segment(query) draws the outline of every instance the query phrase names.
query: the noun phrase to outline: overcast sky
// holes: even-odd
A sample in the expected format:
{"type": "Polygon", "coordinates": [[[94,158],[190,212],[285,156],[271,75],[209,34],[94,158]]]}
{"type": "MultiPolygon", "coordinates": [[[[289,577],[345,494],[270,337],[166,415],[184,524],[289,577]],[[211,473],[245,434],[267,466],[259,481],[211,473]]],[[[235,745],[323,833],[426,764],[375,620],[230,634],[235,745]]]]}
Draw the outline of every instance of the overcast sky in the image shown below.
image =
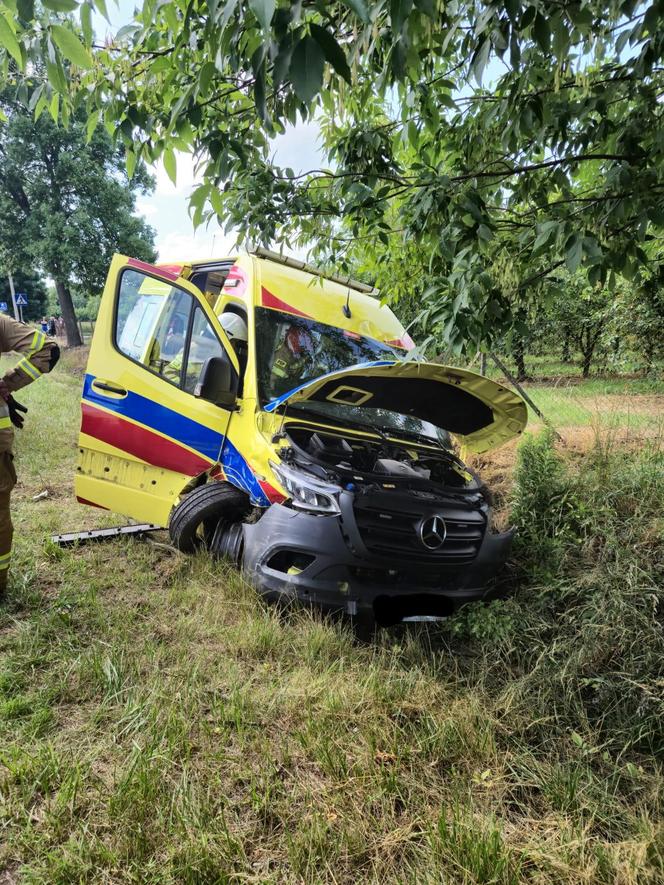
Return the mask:
{"type": "MultiPolygon", "coordinates": [[[[224,256],[232,249],[234,236],[225,236],[222,229],[212,223],[208,228],[202,227],[194,231],[187,209],[187,197],[197,182],[191,157],[183,154],[177,154],[177,184],[173,185],[160,163],[150,168],[156,179],[156,187],[153,194],[137,199],[137,210],[156,231],[156,244],[160,261],[224,256]]],[[[293,168],[296,172],[320,166],[322,161],[318,148],[318,130],[316,125],[311,123],[295,126],[274,141],[277,163],[293,168]]],[[[131,0],[119,0],[118,5],[109,0],[108,8],[111,25],[100,15],[96,13],[94,26],[98,37],[114,34],[118,29],[133,20],[134,4],[131,0]]]]}

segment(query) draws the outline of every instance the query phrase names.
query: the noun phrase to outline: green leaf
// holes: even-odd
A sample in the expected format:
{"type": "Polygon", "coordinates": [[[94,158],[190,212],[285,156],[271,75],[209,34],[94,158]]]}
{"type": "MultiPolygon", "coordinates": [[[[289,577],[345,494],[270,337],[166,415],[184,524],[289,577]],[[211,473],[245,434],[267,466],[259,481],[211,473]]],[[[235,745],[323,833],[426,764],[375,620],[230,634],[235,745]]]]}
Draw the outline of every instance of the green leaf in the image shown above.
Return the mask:
{"type": "Polygon", "coordinates": [[[415,7],[422,13],[428,16],[429,18],[434,19],[436,14],[435,6],[433,0],[415,0],[415,7]]]}
{"type": "Polygon", "coordinates": [[[217,215],[222,218],[226,215],[226,209],[222,191],[216,188],[212,188],[210,192],[210,201],[213,209],[217,215]]]}
{"type": "Polygon", "coordinates": [[[125,158],[126,166],[128,178],[131,179],[133,176],[137,163],[138,158],[134,151],[128,148],[126,149],[125,158]]]}
{"type": "Polygon", "coordinates": [[[478,83],[480,82],[489,57],[491,47],[490,38],[485,34],[480,40],[479,44],[472,58],[470,66],[470,73],[475,76],[478,83]]]}
{"type": "Polygon", "coordinates": [[[92,67],[92,59],[89,52],[83,45],[75,34],[64,26],[55,24],[51,26],[51,32],[53,39],[65,57],[82,69],[88,69],[92,67]]]}
{"type": "Polygon", "coordinates": [[[43,5],[49,9],[56,12],[71,12],[77,9],[79,4],[78,4],[77,0],[43,0],[43,5]]]}
{"type": "Polygon", "coordinates": [[[42,96],[37,103],[34,110],[34,118],[35,122],[39,119],[41,115],[48,107],[48,100],[46,96],[42,96]]]}
{"type": "Polygon", "coordinates": [[[91,20],[92,12],[91,6],[86,2],[80,7],[80,14],[81,26],[85,43],[89,46],[92,42],[93,38],[92,18],[91,20]]]}
{"type": "Polygon", "coordinates": [[[531,25],[535,18],[537,14],[537,9],[533,6],[528,6],[524,11],[521,17],[518,28],[520,31],[524,30],[531,25]]]}
{"type": "Polygon", "coordinates": [[[110,21],[105,0],[93,0],[94,4],[99,11],[110,25],[110,21]]]}
{"type": "Polygon", "coordinates": [[[206,61],[201,67],[198,78],[199,91],[203,96],[207,95],[210,84],[215,74],[216,70],[215,66],[211,61],[206,61]]]}
{"type": "Polygon", "coordinates": [[[261,122],[265,124],[267,121],[267,116],[265,78],[265,71],[263,47],[261,44],[255,51],[252,57],[252,67],[254,74],[254,99],[257,111],[261,122]]]}
{"type": "Polygon", "coordinates": [[[59,57],[56,62],[51,62],[46,60],[47,79],[54,90],[63,94],[67,92],[67,81],[59,57]]]}
{"type": "Polygon", "coordinates": [[[162,156],[164,166],[169,178],[175,186],[177,182],[177,164],[174,152],[171,148],[166,148],[162,156]]]}
{"type": "Polygon", "coordinates": [[[546,53],[550,50],[551,34],[549,23],[546,17],[540,13],[537,13],[533,25],[533,35],[542,52],[546,53]]]}
{"type": "Polygon", "coordinates": [[[49,104],[49,112],[54,122],[57,124],[59,115],[60,97],[58,93],[53,93],[51,100],[49,104]]]}
{"type": "Polygon", "coordinates": [[[335,71],[349,83],[351,82],[351,72],[344,52],[330,32],[324,28],[316,24],[312,23],[310,29],[312,35],[323,51],[327,60],[331,64],[335,71]]]}
{"type": "Polygon", "coordinates": [[[570,273],[574,273],[580,265],[583,251],[583,238],[578,234],[574,234],[566,241],[565,252],[565,262],[570,273]]]}
{"type": "Polygon", "coordinates": [[[391,0],[390,5],[390,14],[392,29],[395,34],[401,33],[404,25],[412,9],[413,4],[412,0],[391,0]]]}
{"type": "Polygon", "coordinates": [[[100,114],[100,110],[94,110],[90,115],[86,123],[86,142],[89,143],[99,122],[100,114]]]}
{"type": "Polygon", "coordinates": [[[275,0],[249,0],[249,7],[254,13],[263,30],[267,31],[270,27],[272,18],[275,10],[275,0]]]}
{"type": "Polygon", "coordinates": [[[342,0],[342,2],[354,12],[364,23],[368,24],[370,21],[369,11],[367,6],[365,0],[342,0]]]}
{"type": "Polygon", "coordinates": [[[0,43],[14,59],[21,70],[23,70],[23,59],[20,46],[12,28],[6,18],[0,12],[0,43]]]}
{"type": "Polygon", "coordinates": [[[32,21],[34,18],[34,0],[17,0],[17,11],[19,16],[23,21],[28,22],[32,21]]]}
{"type": "Polygon", "coordinates": [[[292,36],[289,31],[279,45],[279,50],[273,64],[273,70],[272,75],[274,86],[277,87],[283,83],[286,78],[291,62],[293,50],[292,36]]]}
{"type": "Polygon", "coordinates": [[[297,44],[293,52],[289,70],[291,79],[295,92],[300,100],[308,105],[319,92],[322,86],[325,59],[322,50],[313,37],[307,35],[297,44]]]}

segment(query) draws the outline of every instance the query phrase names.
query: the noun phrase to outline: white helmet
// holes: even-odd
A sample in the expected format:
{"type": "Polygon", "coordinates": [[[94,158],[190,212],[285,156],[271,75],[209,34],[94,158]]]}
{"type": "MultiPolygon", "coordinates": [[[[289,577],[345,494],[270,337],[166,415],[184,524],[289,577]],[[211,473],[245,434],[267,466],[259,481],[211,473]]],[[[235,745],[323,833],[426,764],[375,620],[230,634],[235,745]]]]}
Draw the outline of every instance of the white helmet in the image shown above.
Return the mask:
{"type": "Polygon", "coordinates": [[[220,322],[226,334],[231,341],[237,340],[247,342],[248,338],[248,332],[247,325],[244,319],[235,313],[226,311],[220,318],[220,322]]]}

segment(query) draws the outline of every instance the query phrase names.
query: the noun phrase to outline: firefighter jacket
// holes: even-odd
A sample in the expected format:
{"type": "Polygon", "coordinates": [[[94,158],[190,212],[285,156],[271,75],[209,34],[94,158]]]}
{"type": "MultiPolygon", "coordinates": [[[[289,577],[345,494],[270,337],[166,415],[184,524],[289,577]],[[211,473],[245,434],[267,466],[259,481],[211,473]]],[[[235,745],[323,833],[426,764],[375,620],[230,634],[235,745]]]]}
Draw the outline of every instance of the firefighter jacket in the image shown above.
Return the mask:
{"type": "MultiPolygon", "coordinates": [[[[7,371],[2,379],[11,393],[19,390],[36,380],[43,374],[51,371],[59,359],[60,352],[57,344],[42,332],[31,328],[6,315],[0,315],[0,352],[5,353],[14,351],[25,355],[15,367],[7,371]]],[[[11,451],[13,440],[13,429],[9,415],[9,408],[0,396],[0,452],[11,451]]]]}

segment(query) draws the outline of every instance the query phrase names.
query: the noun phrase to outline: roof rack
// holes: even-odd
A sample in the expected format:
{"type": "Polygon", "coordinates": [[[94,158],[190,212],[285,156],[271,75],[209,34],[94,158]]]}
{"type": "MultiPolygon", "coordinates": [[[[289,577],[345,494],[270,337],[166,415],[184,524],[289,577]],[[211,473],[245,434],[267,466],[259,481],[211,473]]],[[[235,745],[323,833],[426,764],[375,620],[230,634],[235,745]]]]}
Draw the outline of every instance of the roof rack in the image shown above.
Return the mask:
{"type": "Polygon", "coordinates": [[[378,289],[375,287],[348,277],[344,277],[334,274],[326,273],[315,267],[297,259],[277,253],[259,246],[253,247],[248,247],[248,252],[258,257],[304,271],[311,274],[337,283],[365,294],[374,295],[378,295],[378,289]]]}

